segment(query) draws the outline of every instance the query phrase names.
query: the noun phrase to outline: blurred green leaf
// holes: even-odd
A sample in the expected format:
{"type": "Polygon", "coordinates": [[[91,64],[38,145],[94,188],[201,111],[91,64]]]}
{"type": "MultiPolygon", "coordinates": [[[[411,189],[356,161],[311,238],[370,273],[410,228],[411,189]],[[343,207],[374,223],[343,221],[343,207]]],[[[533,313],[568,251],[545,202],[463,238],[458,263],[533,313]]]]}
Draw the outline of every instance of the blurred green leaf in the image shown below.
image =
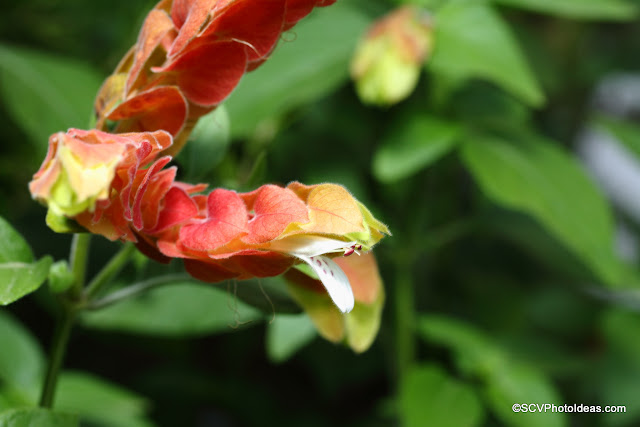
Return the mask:
{"type": "Polygon", "coordinates": [[[27,409],[13,409],[0,413],[0,427],[74,427],[78,426],[78,418],[74,415],[64,414],[53,412],[49,410],[40,408],[31,408],[27,409]]]}
{"type": "Polygon", "coordinates": [[[230,121],[228,113],[224,106],[220,106],[200,119],[189,137],[189,141],[181,151],[176,159],[184,168],[188,180],[199,180],[203,178],[217,166],[226,152],[231,140],[230,135],[230,121]]]}
{"type": "Polygon", "coordinates": [[[34,263],[31,249],[22,237],[7,221],[0,217],[0,305],[7,305],[38,289],[47,278],[52,259],[47,256],[34,263]]]}
{"type": "Polygon", "coordinates": [[[11,386],[21,392],[28,392],[39,387],[44,369],[44,356],[38,343],[27,329],[14,319],[6,311],[0,311],[0,341],[2,349],[0,353],[0,383],[11,386]]]}
{"type": "Polygon", "coordinates": [[[585,382],[592,383],[599,396],[599,400],[607,404],[626,406],[626,413],[610,413],[604,414],[607,426],[636,426],[640,417],[640,402],[637,398],[637,385],[640,380],[640,342],[636,339],[640,330],[640,314],[617,309],[609,309],[603,313],[600,324],[600,328],[606,341],[608,351],[604,354],[602,364],[597,366],[596,375],[585,378],[585,382]]]}
{"type": "Polygon", "coordinates": [[[38,289],[44,283],[48,276],[50,267],[52,263],[52,258],[47,255],[38,261],[30,264],[19,262],[11,262],[0,264],[0,305],[7,305],[38,289]]]}
{"type": "Polygon", "coordinates": [[[293,315],[288,315],[278,314],[272,322],[268,325],[266,341],[267,353],[269,357],[273,362],[280,363],[285,361],[291,357],[298,351],[312,341],[317,334],[314,325],[307,314],[293,315]]]}
{"type": "Polygon", "coordinates": [[[426,66],[433,72],[461,78],[485,78],[504,88],[532,106],[541,106],[544,102],[544,96],[517,43],[506,23],[491,7],[482,2],[449,2],[439,10],[434,19],[436,33],[434,37],[435,49],[432,57],[426,66]]]}
{"type": "Polygon", "coordinates": [[[633,3],[625,0],[492,0],[496,3],[538,12],[547,13],[573,19],[617,20],[627,20],[634,19],[638,14],[638,9],[633,3]]]}
{"type": "Polygon", "coordinates": [[[432,116],[414,114],[407,119],[403,118],[400,122],[391,125],[391,129],[376,152],[373,161],[373,172],[377,179],[383,182],[393,182],[409,176],[430,165],[453,149],[457,142],[460,131],[460,127],[458,123],[446,121],[432,116]]]}
{"type": "Polygon", "coordinates": [[[503,365],[486,379],[486,397],[495,414],[507,425],[511,426],[532,427],[560,427],[569,425],[567,414],[560,412],[551,412],[551,407],[545,412],[540,412],[536,407],[536,412],[513,412],[512,407],[515,403],[528,404],[534,403],[539,404],[550,403],[556,405],[563,405],[563,400],[546,377],[541,372],[529,365],[511,362],[503,365]]]}
{"type": "Polygon", "coordinates": [[[13,407],[11,404],[9,399],[3,395],[3,390],[0,389],[0,413],[1,413],[5,410],[9,409],[13,407]]]}
{"type": "Polygon", "coordinates": [[[33,261],[33,254],[28,244],[22,237],[4,218],[0,217],[0,263],[13,262],[19,262],[28,263],[33,261]]]}
{"type": "Polygon", "coordinates": [[[0,94],[8,111],[29,137],[36,150],[34,157],[38,159],[42,158],[46,152],[49,137],[52,133],[73,127],[86,128],[91,116],[93,100],[103,78],[83,62],[27,49],[0,44],[0,94]]]}
{"type": "Polygon", "coordinates": [[[543,373],[533,366],[515,358],[505,349],[480,330],[454,319],[436,315],[421,316],[419,327],[419,332],[427,341],[446,346],[454,352],[459,367],[465,374],[480,378],[485,386],[485,396],[494,412],[502,421],[511,426],[565,426],[569,423],[564,413],[517,413],[512,411],[512,404],[517,403],[523,404],[536,403],[553,403],[562,401],[552,384],[543,373]]]}
{"type": "Polygon", "coordinates": [[[508,142],[498,138],[483,137],[468,141],[462,146],[462,158],[467,167],[487,196],[495,202],[508,208],[527,213],[532,216],[585,262],[608,285],[620,285],[623,269],[613,250],[613,224],[612,215],[608,204],[576,160],[549,142],[538,138],[528,138],[515,142],[508,142]]]}
{"type": "Polygon", "coordinates": [[[600,115],[602,116],[597,117],[595,123],[613,136],[628,149],[640,159],[640,126],[631,122],[617,118],[600,115]]]}
{"type": "Polygon", "coordinates": [[[92,312],[85,313],[82,318],[85,325],[95,328],[165,336],[189,336],[225,332],[262,318],[261,313],[239,301],[231,292],[224,292],[209,285],[185,282],[168,285],[150,291],[138,297],[92,312]]]}
{"type": "Polygon", "coordinates": [[[405,427],[420,427],[429,425],[445,427],[472,426],[480,425],[484,417],[484,411],[481,403],[472,387],[449,376],[446,372],[436,365],[422,365],[413,368],[409,371],[400,391],[400,404],[401,412],[405,427]]]}
{"type": "Polygon", "coordinates": [[[366,15],[346,2],[339,2],[329,8],[315,11],[283,36],[283,40],[268,61],[257,70],[246,75],[226,103],[231,119],[232,137],[241,137],[250,135],[261,120],[279,115],[288,110],[306,104],[331,92],[348,79],[348,64],[358,39],[370,22],[366,15]]]}
{"type": "Polygon", "coordinates": [[[79,372],[65,372],[60,376],[54,406],[58,410],[78,414],[83,422],[112,427],[139,427],[152,425],[150,421],[145,419],[145,413],[148,407],[148,402],[140,396],[132,392],[94,376],[79,372]]]}
{"type": "Polygon", "coordinates": [[[598,276],[589,268],[584,259],[580,257],[555,236],[545,229],[543,225],[530,216],[518,212],[495,208],[486,211],[483,217],[483,222],[495,236],[501,236],[519,246],[554,272],[581,283],[590,283],[598,280],[598,276]]]}
{"type": "Polygon", "coordinates": [[[605,312],[601,319],[601,328],[607,339],[608,344],[614,348],[616,354],[635,361],[640,367],[640,342],[636,338],[640,332],[640,314],[619,309],[610,309],[605,312]]]}
{"type": "Polygon", "coordinates": [[[444,346],[452,350],[455,354],[458,368],[467,375],[484,377],[489,375],[504,364],[505,356],[500,349],[479,331],[459,321],[444,316],[430,315],[421,317],[419,324],[419,332],[423,338],[430,342],[444,346]]]}

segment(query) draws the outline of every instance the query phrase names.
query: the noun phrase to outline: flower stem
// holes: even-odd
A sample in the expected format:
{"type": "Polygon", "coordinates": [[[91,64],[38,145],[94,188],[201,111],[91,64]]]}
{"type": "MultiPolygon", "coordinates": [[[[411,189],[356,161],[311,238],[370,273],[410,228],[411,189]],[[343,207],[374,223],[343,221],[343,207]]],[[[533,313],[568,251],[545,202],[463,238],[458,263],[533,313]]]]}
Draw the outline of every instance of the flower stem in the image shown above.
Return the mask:
{"type": "Polygon", "coordinates": [[[84,233],[78,233],[73,236],[70,253],[69,261],[74,279],[73,285],[67,294],[63,295],[61,299],[62,305],[62,315],[56,326],[52,343],[50,358],[40,400],[40,407],[51,408],[54,400],[56,385],[68,343],[72,327],[78,310],[74,304],[82,293],[85,279],[91,235],[84,233]]]}
{"type": "Polygon", "coordinates": [[[69,307],[65,307],[62,317],[57,325],[54,335],[49,363],[41,396],[40,402],[40,406],[46,408],[51,408],[54,400],[58,376],[60,371],[66,350],[76,313],[75,309],[69,307]]]}
{"type": "Polygon", "coordinates": [[[70,260],[71,270],[74,277],[74,284],[70,291],[72,296],[76,299],[82,292],[82,288],[84,284],[90,243],[91,238],[91,234],[85,233],[76,233],[73,238],[71,247],[70,260]]]}
{"type": "Polygon", "coordinates": [[[400,389],[406,378],[407,373],[414,361],[415,355],[415,337],[414,333],[415,317],[415,308],[413,303],[414,297],[414,286],[410,270],[411,263],[401,262],[398,263],[398,270],[395,285],[395,309],[396,319],[395,323],[396,329],[395,333],[396,341],[396,364],[397,386],[400,389]]]}
{"type": "Polygon", "coordinates": [[[114,255],[111,259],[93,279],[86,288],[84,293],[87,300],[90,301],[102,288],[106,284],[115,276],[116,276],[129,260],[135,250],[135,246],[129,242],[123,246],[119,252],[114,255]]]}
{"type": "Polygon", "coordinates": [[[178,274],[173,274],[156,277],[143,281],[134,284],[118,290],[108,295],[103,298],[89,303],[85,308],[92,310],[103,308],[123,300],[131,298],[140,294],[150,289],[160,286],[180,281],[193,280],[188,274],[178,274]]]}

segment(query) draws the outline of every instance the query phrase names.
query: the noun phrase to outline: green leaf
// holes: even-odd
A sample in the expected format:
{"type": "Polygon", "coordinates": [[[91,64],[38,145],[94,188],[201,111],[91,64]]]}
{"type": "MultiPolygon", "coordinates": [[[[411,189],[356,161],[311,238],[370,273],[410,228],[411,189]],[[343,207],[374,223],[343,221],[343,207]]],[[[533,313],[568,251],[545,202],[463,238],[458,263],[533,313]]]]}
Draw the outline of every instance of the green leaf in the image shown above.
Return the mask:
{"type": "Polygon", "coordinates": [[[9,113],[27,134],[36,150],[34,158],[41,159],[46,152],[49,134],[59,131],[64,131],[70,127],[85,128],[91,116],[93,100],[103,78],[83,62],[8,45],[0,45],[0,91],[1,97],[9,113]]]}
{"type": "Polygon", "coordinates": [[[484,411],[481,403],[472,387],[451,377],[437,365],[421,365],[413,368],[409,371],[400,391],[400,404],[404,425],[408,427],[418,427],[430,425],[443,427],[472,426],[480,425],[484,417],[484,411]]]}
{"type": "Polygon", "coordinates": [[[47,278],[52,261],[52,257],[46,256],[38,261],[30,264],[19,262],[11,262],[0,264],[0,305],[7,305],[38,289],[44,283],[47,278]]]}
{"type": "Polygon", "coordinates": [[[27,409],[13,409],[0,413],[0,427],[74,427],[78,426],[78,421],[77,416],[73,415],[57,413],[46,409],[38,408],[31,408],[27,409]]]}
{"type": "Polygon", "coordinates": [[[220,106],[200,119],[190,136],[188,142],[181,151],[176,160],[183,165],[186,171],[188,180],[198,180],[203,178],[219,164],[227,150],[231,140],[230,135],[230,121],[228,113],[224,106],[220,106]]]}
{"type": "Polygon", "coordinates": [[[419,332],[423,338],[430,342],[444,346],[452,350],[456,356],[458,368],[467,375],[485,377],[499,369],[505,362],[506,356],[499,347],[479,331],[459,321],[442,316],[432,315],[422,317],[419,324],[419,332]]]}
{"type": "Polygon", "coordinates": [[[0,353],[0,384],[4,384],[26,393],[39,387],[44,370],[44,357],[40,346],[27,329],[14,319],[5,311],[0,311],[0,341],[2,349],[0,353]]]}
{"type": "Polygon", "coordinates": [[[383,182],[393,182],[409,176],[430,165],[452,150],[458,141],[460,127],[455,123],[429,116],[415,114],[392,126],[391,130],[382,143],[381,147],[377,150],[373,159],[373,172],[377,179],[383,182]]]}
{"type": "Polygon", "coordinates": [[[638,16],[638,8],[632,3],[625,0],[492,0],[496,3],[538,12],[551,14],[573,19],[616,20],[628,20],[633,19],[638,16]]]}
{"type": "Polygon", "coordinates": [[[4,218],[0,217],[0,263],[13,262],[21,262],[28,263],[33,261],[33,254],[28,244],[22,237],[4,218]]]}
{"type": "Polygon", "coordinates": [[[466,142],[462,148],[463,161],[485,194],[496,203],[505,207],[531,215],[553,235],[582,260],[608,285],[619,285],[625,270],[613,251],[613,221],[609,205],[576,160],[553,144],[541,139],[528,137],[512,143],[499,138],[485,137],[466,142]]]}
{"type": "Polygon", "coordinates": [[[94,312],[85,313],[82,318],[86,326],[95,328],[165,336],[191,336],[230,331],[238,327],[262,318],[262,314],[241,302],[230,292],[225,292],[208,285],[185,282],[168,285],[153,290],[136,298],[113,305],[94,312]]]}
{"type": "Polygon", "coordinates": [[[595,122],[597,126],[608,132],[614,137],[636,156],[640,161],[640,126],[634,123],[616,118],[605,116],[598,116],[595,122]]]}
{"type": "Polygon", "coordinates": [[[528,405],[532,403],[540,404],[549,403],[556,405],[563,405],[563,400],[553,387],[549,380],[539,371],[530,366],[511,362],[503,365],[500,369],[495,371],[487,380],[486,397],[495,414],[500,418],[505,425],[527,427],[560,427],[569,425],[567,414],[560,412],[552,412],[550,407],[547,412],[541,411],[536,407],[536,411],[514,412],[511,406],[516,403],[528,405]]]}
{"type": "Polygon", "coordinates": [[[427,65],[434,73],[447,75],[457,78],[484,78],[502,87],[532,106],[541,106],[544,102],[544,96],[515,39],[505,22],[492,8],[482,2],[450,2],[439,10],[435,17],[435,49],[432,57],[427,65]]]}
{"type": "Polygon", "coordinates": [[[494,412],[506,425],[517,426],[567,426],[568,422],[565,413],[517,413],[512,411],[512,404],[549,403],[563,402],[553,385],[544,374],[533,366],[515,358],[512,354],[481,331],[460,321],[437,315],[430,315],[420,318],[419,332],[427,341],[446,346],[454,352],[459,369],[466,375],[479,378],[484,385],[485,395],[494,412]]]}
{"type": "Polygon", "coordinates": [[[636,338],[640,332],[640,314],[617,309],[610,309],[603,314],[600,327],[606,342],[606,346],[609,350],[603,356],[602,364],[597,367],[597,375],[590,376],[586,381],[594,383],[591,388],[598,391],[599,401],[611,402],[611,404],[624,404],[627,412],[621,413],[610,413],[604,414],[605,426],[624,426],[637,425],[637,421],[640,417],[640,402],[637,398],[637,385],[640,380],[640,344],[636,338]]]}
{"type": "Polygon", "coordinates": [[[311,342],[316,335],[316,330],[311,320],[306,314],[294,315],[287,315],[279,314],[275,318],[269,325],[267,329],[266,346],[269,359],[277,363],[284,362],[299,350],[311,342]]]}
{"type": "Polygon", "coordinates": [[[94,376],[79,372],[65,372],[60,376],[54,406],[58,410],[78,414],[83,422],[114,427],[129,427],[148,426],[152,424],[144,418],[149,403],[143,398],[132,392],[94,376]]]}
{"type": "Polygon", "coordinates": [[[483,217],[483,222],[490,232],[507,239],[520,247],[545,265],[550,267],[563,277],[569,277],[577,282],[588,283],[598,280],[598,276],[589,268],[587,264],[564,244],[548,232],[543,225],[530,216],[512,211],[496,208],[487,210],[483,217]]]}
{"type": "Polygon", "coordinates": [[[306,104],[327,94],[348,80],[348,65],[357,41],[370,22],[368,17],[346,2],[339,2],[329,8],[316,10],[285,35],[283,40],[268,61],[257,70],[246,75],[226,103],[231,119],[232,137],[243,137],[252,134],[257,124],[264,119],[275,117],[291,109],[306,104]]]}
{"type": "Polygon", "coordinates": [[[640,343],[636,338],[640,332],[640,314],[619,309],[610,309],[603,314],[601,321],[601,328],[609,346],[617,357],[622,357],[634,361],[640,368],[640,343]]]}

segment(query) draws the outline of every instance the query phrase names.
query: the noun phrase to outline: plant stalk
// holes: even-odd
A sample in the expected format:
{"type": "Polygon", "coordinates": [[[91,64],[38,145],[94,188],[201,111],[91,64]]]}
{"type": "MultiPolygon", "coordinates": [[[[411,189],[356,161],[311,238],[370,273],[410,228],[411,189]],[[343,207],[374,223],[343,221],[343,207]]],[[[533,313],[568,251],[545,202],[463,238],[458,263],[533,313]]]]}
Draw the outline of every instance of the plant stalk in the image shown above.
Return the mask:
{"type": "Polygon", "coordinates": [[[78,233],[74,235],[72,242],[70,257],[70,264],[72,273],[74,277],[74,283],[70,291],[72,297],[76,298],[80,296],[85,282],[87,263],[91,238],[91,234],[87,233],[78,233]]]}
{"type": "Polygon", "coordinates": [[[112,278],[116,276],[129,260],[134,252],[136,247],[132,243],[128,242],[121,248],[92,280],[87,286],[84,293],[87,301],[90,301],[96,295],[97,295],[104,285],[108,283],[112,278]]]}
{"type": "Polygon", "coordinates": [[[410,269],[412,263],[405,260],[397,263],[398,268],[394,290],[395,290],[395,313],[396,317],[395,322],[396,329],[395,333],[396,341],[396,364],[397,386],[400,389],[406,378],[408,371],[414,362],[415,356],[415,339],[414,326],[416,321],[414,301],[414,285],[410,269]]]}
{"type": "Polygon", "coordinates": [[[51,408],[54,401],[57,382],[68,343],[71,331],[76,315],[76,310],[71,307],[65,307],[61,318],[56,327],[52,344],[51,353],[44,384],[39,405],[44,408],[51,408]]]}
{"type": "Polygon", "coordinates": [[[188,274],[178,273],[151,278],[147,280],[135,283],[131,285],[118,290],[100,299],[88,303],[86,308],[90,310],[96,310],[136,296],[154,288],[164,285],[182,281],[188,281],[192,279],[188,274]]]}

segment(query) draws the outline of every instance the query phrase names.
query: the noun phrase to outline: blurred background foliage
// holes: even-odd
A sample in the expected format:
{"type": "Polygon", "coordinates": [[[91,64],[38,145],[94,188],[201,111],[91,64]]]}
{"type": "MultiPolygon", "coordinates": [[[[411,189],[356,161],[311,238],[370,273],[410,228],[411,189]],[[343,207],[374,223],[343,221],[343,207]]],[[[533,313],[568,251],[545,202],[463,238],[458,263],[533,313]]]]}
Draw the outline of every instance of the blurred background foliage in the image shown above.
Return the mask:
{"type": "MultiPolygon", "coordinates": [[[[640,224],[640,0],[341,0],[329,8],[317,10],[285,36],[270,61],[248,76],[176,160],[183,179],[247,191],[265,182],[341,182],[395,233],[375,250],[388,295],[379,338],[362,356],[317,338],[308,318],[287,299],[277,278],[260,283],[274,303],[245,290],[255,284],[237,283],[212,287],[183,282],[179,265],[159,266],[138,256],[118,279],[125,283],[159,274],[176,273],[176,284],[84,317],[72,338],[56,403],[58,410],[79,414],[84,425],[115,426],[355,425],[462,426],[632,426],[640,422],[640,275],[638,251],[640,224]],[[349,76],[349,65],[358,41],[372,22],[403,4],[418,5],[430,14],[433,50],[426,56],[417,87],[407,99],[391,107],[372,107],[360,102],[349,76]],[[512,413],[512,403],[626,405],[626,414],[512,413]]],[[[71,127],[87,128],[96,89],[133,42],[152,1],[4,0],[0,17],[0,182],[0,212],[27,240],[38,258],[50,253],[55,260],[66,259],[71,237],[54,233],[45,227],[44,210],[30,199],[26,185],[45,155],[48,134],[71,127]]],[[[52,329],[52,296],[46,288],[0,311],[0,410],[36,401],[52,329]]],[[[90,270],[98,271],[118,245],[95,238],[90,270]]]]}

